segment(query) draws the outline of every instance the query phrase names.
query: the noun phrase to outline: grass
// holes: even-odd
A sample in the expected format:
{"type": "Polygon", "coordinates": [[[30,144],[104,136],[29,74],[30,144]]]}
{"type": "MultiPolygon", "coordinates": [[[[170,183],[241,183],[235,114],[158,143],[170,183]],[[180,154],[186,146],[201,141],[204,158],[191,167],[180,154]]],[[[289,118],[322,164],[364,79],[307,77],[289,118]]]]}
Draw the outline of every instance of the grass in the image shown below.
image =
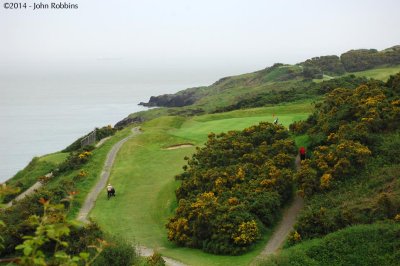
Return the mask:
{"type": "Polygon", "coordinates": [[[59,164],[65,160],[68,156],[70,154],[66,153],[58,152],[57,153],[53,153],[51,154],[45,155],[39,158],[39,161],[44,161],[49,162],[55,164],[59,164]]]}
{"type": "Polygon", "coordinates": [[[396,65],[398,66],[392,66],[379,68],[368,70],[358,72],[350,73],[358,76],[365,76],[370,78],[379,79],[377,80],[387,81],[390,75],[393,75],[399,72],[400,72],[400,65],[396,65]]]}
{"type": "Polygon", "coordinates": [[[303,135],[295,136],[294,141],[295,139],[295,143],[298,148],[303,147],[308,147],[310,142],[310,137],[306,134],[303,135]]]}
{"type": "Polygon", "coordinates": [[[14,198],[26,190],[38,181],[38,178],[52,171],[56,166],[55,162],[44,160],[35,156],[28,165],[24,169],[20,171],[9,180],[5,183],[11,187],[18,186],[21,190],[16,194],[10,195],[8,201],[14,198]]]}
{"type": "Polygon", "coordinates": [[[207,136],[209,132],[219,133],[231,130],[241,130],[252,125],[257,124],[262,121],[269,122],[273,122],[278,117],[280,123],[287,126],[295,121],[302,120],[307,118],[312,109],[310,101],[306,101],[293,104],[284,104],[276,106],[256,108],[240,110],[217,114],[212,114],[194,117],[185,121],[180,128],[169,131],[169,134],[187,139],[199,143],[205,142],[207,136]]]}
{"type": "MultiPolygon", "coordinates": [[[[68,215],[70,219],[76,217],[87,195],[93,187],[100,177],[102,169],[108,153],[111,149],[113,145],[130,134],[131,134],[131,128],[133,127],[129,127],[117,132],[113,137],[98,148],[97,148],[92,151],[92,155],[88,163],[84,165],[78,170],[69,171],[58,176],[52,180],[47,184],[47,188],[56,188],[61,186],[65,187],[64,182],[73,182],[75,189],[78,193],[75,197],[75,199],[68,215]],[[77,182],[73,181],[73,177],[77,175],[81,169],[89,174],[83,179],[77,182]]],[[[60,155],[54,154],[49,157],[53,160],[60,160],[62,156],[60,155]]]]}
{"type": "Polygon", "coordinates": [[[371,225],[360,225],[347,228],[328,235],[321,239],[317,239],[303,242],[291,248],[283,250],[278,256],[275,256],[259,264],[260,265],[276,266],[297,265],[356,265],[370,266],[381,265],[398,265],[400,239],[398,236],[400,233],[400,225],[392,223],[379,223],[371,225]]]}
{"type": "Polygon", "coordinates": [[[286,125],[294,120],[307,117],[310,106],[310,102],[283,106],[269,107],[250,109],[220,114],[206,115],[187,119],[180,117],[161,117],[145,123],[142,127],[143,133],[131,139],[123,146],[118,154],[113,168],[111,172],[110,181],[116,189],[117,196],[107,201],[105,193],[98,198],[94,209],[90,215],[105,231],[118,235],[122,235],[130,240],[134,240],[143,245],[154,248],[164,255],[181,261],[190,265],[248,265],[263,248],[268,238],[269,233],[265,234],[263,240],[249,252],[241,256],[219,256],[205,253],[200,250],[178,247],[167,240],[165,224],[172,215],[177,205],[174,193],[180,182],[174,180],[174,176],[182,171],[181,167],[185,164],[183,157],[194,153],[196,147],[191,147],[183,149],[165,150],[163,148],[174,144],[190,142],[200,145],[207,139],[207,135],[210,131],[219,132],[235,129],[240,129],[262,121],[272,121],[272,114],[278,115],[282,122],[286,125]]]}
{"type": "Polygon", "coordinates": [[[334,79],[335,77],[327,75],[324,74],[322,78],[318,79],[313,79],[312,81],[316,83],[320,83],[324,81],[331,80],[329,79],[334,79]]]}

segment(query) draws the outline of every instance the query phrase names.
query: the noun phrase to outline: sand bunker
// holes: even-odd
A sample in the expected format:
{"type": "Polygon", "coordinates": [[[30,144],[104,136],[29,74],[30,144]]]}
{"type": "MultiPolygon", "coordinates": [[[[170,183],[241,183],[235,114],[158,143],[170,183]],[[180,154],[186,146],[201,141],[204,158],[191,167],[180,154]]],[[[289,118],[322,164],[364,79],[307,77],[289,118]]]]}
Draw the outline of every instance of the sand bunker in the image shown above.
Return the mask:
{"type": "Polygon", "coordinates": [[[173,145],[164,149],[165,150],[172,150],[176,149],[185,148],[193,147],[195,145],[188,143],[184,143],[186,144],[181,144],[173,145]]]}

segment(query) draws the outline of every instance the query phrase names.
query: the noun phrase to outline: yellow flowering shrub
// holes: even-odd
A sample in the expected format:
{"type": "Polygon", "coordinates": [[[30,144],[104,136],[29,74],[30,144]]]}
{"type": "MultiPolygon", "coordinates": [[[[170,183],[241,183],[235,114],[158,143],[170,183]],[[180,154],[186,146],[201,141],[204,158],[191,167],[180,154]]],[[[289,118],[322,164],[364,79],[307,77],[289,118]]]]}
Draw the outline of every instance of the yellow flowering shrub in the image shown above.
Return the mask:
{"type": "Polygon", "coordinates": [[[229,205],[233,205],[231,206],[238,205],[239,204],[239,200],[235,197],[232,197],[228,199],[228,200],[229,205]]]}
{"type": "Polygon", "coordinates": [[[89,151],[85,151],[81,153],[77,156],[81,159],[84,159],[89,157],[93,154],[89,151]]]}
{"type": "Polygon", "coordinates": [[[326,173],[322,175],[320,182],[320,187],[323,189],[329,188],[330,184],[330,182],[332,179],[332,175],[328,173],[326,173]]]}
{"type": "Polygon", "coordinates": [[[188,220],[184,218],[179,218],[175,220],[172,220],[168,225],[169,230],[168,233],[168,239],[172,241],[172,240],[177,242],[179,243],[183,243],[189,240],[189,236],[188,235],[189,231],[189,227],[188,220]]]}
{"type": "Polygon", "coordinates": [[[259,236],[259,231],[257,225],[257,223],[253,220],[250,221],[241,223],[234,234],[232,236],[232,240],[233,238],[235,244],[244,245],[250,244],[255,241],[256,241],[259,236]]]}
{"type": "Polygon", "coordinates": [[[297,230],[293,231],[292,231],[288,237],[288,240],[289,244],[293,245],[294,244],[299,243],[302,239],[301,235],[300,234],[297,230]]]}

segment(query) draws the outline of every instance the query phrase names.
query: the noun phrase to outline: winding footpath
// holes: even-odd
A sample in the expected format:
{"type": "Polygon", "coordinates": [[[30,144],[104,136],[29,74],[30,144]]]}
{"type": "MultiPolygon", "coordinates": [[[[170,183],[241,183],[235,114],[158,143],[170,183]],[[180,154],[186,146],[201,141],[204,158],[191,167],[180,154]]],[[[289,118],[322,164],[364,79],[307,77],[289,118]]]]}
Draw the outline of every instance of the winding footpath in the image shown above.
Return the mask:
{"type": "Polygon", "coordinates": [[[132,128],[132,134],[116,143],[109,152],[107,156],[106,160],[104,164],[100,179],[87,196],[85,201],[81,208],[77,217],[77,220],[85,223],[89,223],[88,216],[89,212],[91,211],[94,206],[96,200],[98,196],[105,187],[107,182],[110,175],[111,169],[117,154],[123,144],[131,138],[140,133],[139,127],[132,128]]]}
{"type": "MultiPolygon", "coordinates": [[[[38,181],[35,183],[30,187],[22,193],[16,197],[16,198],[9,202],[5,205],[6,208],[11,207],[13,204],[13,202],[19,201],[25,197],[34,193],[40,189],[43,185],[43,183],[39,181],[38,181]]],[[[53,177],[53,173],[49,173],[44,176],[48,178],[49,178],[53,177]]]]}
{"type": "MultiPolygon", "coordinates": [[[[304,205],[304,199],[296,195],[290,207],[285,211],[281,221],[278,225],[277,228],[272,235],[263,251],[255,258],[251,265],[257,265],[257,262],[264,259],[269,255],[277,253],[282,246],[292,230],[296,222],[297,217],[304,205]]],[[[295,160],[296,170],[299,170],[301,166],[300,163],[300,156],[298,155],[295,160]]]]}

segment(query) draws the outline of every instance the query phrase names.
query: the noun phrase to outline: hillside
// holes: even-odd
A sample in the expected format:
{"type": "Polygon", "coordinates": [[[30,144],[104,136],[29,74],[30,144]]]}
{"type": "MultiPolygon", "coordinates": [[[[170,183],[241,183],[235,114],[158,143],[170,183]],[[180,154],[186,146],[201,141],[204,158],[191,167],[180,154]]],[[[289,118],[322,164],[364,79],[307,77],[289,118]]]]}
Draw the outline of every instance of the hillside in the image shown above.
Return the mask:
{"type": "Polygon", "coordinates": [[[144,106],[173,107],[178,107],[194,105],[206,111],[211,111],[216,108],[220,108],[234,103],[239,99],[253,97],[259,94],[273,91],[277,92],[300,86],[299,81],[309,81],[312,79],[321,78],[325,75],[332,77],[336,77],[361,71],[377,68],[384,66],[395,66],[400,64],[400,46],[398,45],[378,52],[376,49],[366,49],[352,50],[342,54],[340,57],[336,56],[325,56],[315,57],[295,65],[275,64],[273,66],[251,73],[241,75],[222,78],[210,86],[206,86],[186,89],[174,94],[168,94],[157,96],[152,96],[148,103],[139,103],[144,106]]]}
{"type": "Polygon", "coordinates": [[[386,266],[397,265],[399,255],[400,239],[398,236],[400,232],[400,225],[391,223],[383,224],[365,225],[360,225],[344,229],[328,235],[320,239],[316,239],[311,241],[307,241],[294,247],[283,250],[279,256],[275,256],[259,263],[259,265],[268,266],[275,266],[334,265],[354,265],[373,266],[377,265],[386,266]]]}
{"type": "MultiPolygon", "coordinates": [[[[38,158],[9,182],[7,189],[0,189],[3,202],[11,200],[39,178],[44,183],[40,191],[0,212],[2,232],[0,255],[5,256],[25,256],[14,249],[23,242],[22,236],[41,234],[43,226],[57,231],[66,241],[68,254],[77,255],[86,251],[91,256],[97,254],[88,248],[98,237],[113,244],[98,248],[104,250],[97,263],[102,266],[118,258],[126,265],[145,262],[138,255],[132,243],[152,248],[163,255],[190,265],[250,265],[264,248],[281,217],[282,211],[290,205],[295,192],[305,198],[305,206],[281,254],[262,262],[268,265],[327,265],[353,262],[388,265],[398,256],[395,252],[398,245],[393,236],[398,234],[400,215],[399,153],[397,148],[400,144],[400,73],[387,79],[390,74],[399,70],[400,66],[380,67],[335,77],[325,75],[320,79],[304,78],[304,63],[293,66],[278,64],[264,70],[219,80],[211,86],[179,93],[189,97],[193,103],[187,106],[158,108],[130,115],[119,128],[103,127],[99,138],[110,137],[103,145],[80,147],[79,139],[61,152],[38,158]],[[109,199],[101,194],[89,216],[96,223],[88,226],[73,222],[88,194],[98,181],[109,152],[121,139],[126,139],[111,168],[109,181],[116,187],[117,197],[109,199]],[[307,146],[307,158],[297,172],[294,163],[299,146],[307,146]],[[132,126],[141,126],[142,133],[129,138],[132,126]],[[49,171],[54,171],[54,178],[47,179],[42,176],[49,171]],[[367,251],[381,254],[363,259],[367,251]],[[328,243],[333,243],[331,249],[325,248],[328,243]],[[382,80],[370,80],[372,76],[382,80]]],[[[47,254],[37,253],[56,265],[51,255],[59,238],[53,238],[37,246],[47,254]]],[[[330,72],[338,66],[336,57],[310,60],[328,60],[330,72]]]]}

